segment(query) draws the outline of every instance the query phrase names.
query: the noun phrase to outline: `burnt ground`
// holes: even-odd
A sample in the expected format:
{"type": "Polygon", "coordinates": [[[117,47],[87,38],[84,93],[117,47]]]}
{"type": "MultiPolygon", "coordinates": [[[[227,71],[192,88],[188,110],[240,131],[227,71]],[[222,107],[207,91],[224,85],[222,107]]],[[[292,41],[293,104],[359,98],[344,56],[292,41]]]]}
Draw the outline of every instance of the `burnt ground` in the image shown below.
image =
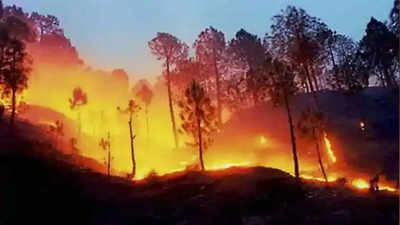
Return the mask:
{"type": "MultiPolygon", "coordinates": [[[[302,224],[306,225],[321,224],[354,224],[373,225],[378,224],[393,225],[398,224],[398,196],[392,193],[383,192],[373,193],[351,190],[338,184],[326,185],[304,181],[299,183],[293,177],[277,169],[257,167],[249,168],[232,168],[220,171],[206,172],[187,171],[159,177],[155,175],[150,176],[144,181],[134,182],[118,177],[108,177],[100,173],[78,166],[76,161],[90,160],[82,157],[62,154],[44,142],[38,142],[28,137],[35,136],[35,128],[27,124],[18,124],[21,136],[11,136],[8,132],[1,132],[0,137],[0,224],[94,224],[145,225],[149,224],[204,225],[228,225],[302,224]]],[[[6,129],[4,124],[0,124],[2,131],[6,129]]]]}

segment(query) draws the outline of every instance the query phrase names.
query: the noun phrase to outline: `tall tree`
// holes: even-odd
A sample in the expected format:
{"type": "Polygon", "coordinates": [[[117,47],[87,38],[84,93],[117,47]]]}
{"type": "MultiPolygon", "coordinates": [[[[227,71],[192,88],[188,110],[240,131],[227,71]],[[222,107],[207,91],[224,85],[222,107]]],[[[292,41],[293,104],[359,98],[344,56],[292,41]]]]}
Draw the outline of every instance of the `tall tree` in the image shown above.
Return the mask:
{"type": "Polygon", "coordinates": [[[60,31],[60,22],[57,17],[56,17],[52,15],[42,15],[36,12],[33,12],[30,16],[30,18],[35,24],[38,30],[40,39],[46,34],[52,34],[60,31]]]}
{"type": "Polygon", "coordinates": [[[226,51],[226,45],[224,33],[212,27],[207,28],[199,34],[197,39],[194,44],[195,51],[197,59],[204,65],[210,68],[214,72],[215,78],[216,89],[217,103],[217,111],[219,124],[222,124],[222,118],[221,81],[221,70],[224,70],[224,55],[226,51]]]}
{"type": "Polygon", "coordinates": [[[127,108],[123,109],[122,109],[119,107],[117,107],[117,110],[124,114],[128,114],[128,121],[130,136],[130,146],[131,152],[132,168],[132,172],[130,176],[130,177],[134,178],[136,174],[136,163],[135,156],[134,141],[136,137],[136,136],[133,132],[133,117],[140,111],[141,107],[133,100],[129,100],[129,102],[127,108]]]}
{"type": "Polygon", "coordinates": [[[239,64],[243,67],[242,69],[246,75],[245,76],[244,80],[247,86],[247,90],[251,95],[255,104],[257,104],[259,100],[258,94],[259,90],[263,85],[262,84],[263,75],[261,67],[262,67],[265,57],[265,50],[262,43],[260,38],[242,29],[236,33],[235,38],[230,41],[229,46],[229,51],[232,56],[234,60],[234,63],[239,64]]]}
{"type": "Polygon", "coordinates": [[[201,170],[205,170],[203,155],[204,150],[208,148],[212,142],[212,134],[217,131],[218,123],[215,107],[211,103],[210,99],[205,92],[203,88],[198,85],[194,80],[187,89],[186,88],[184,99],[178,103],[181,110],[180,116],[183,122],[182,124],[182,128],[184,132],[193,136],[194,141],[193,145],[198,147],[199,160],[200,164],[201,170]]]}
{"type": "Polygon", "coordinates": [[[333,88],[343,90],[350,92],[354,92],[359,90],[364,87],[369,85],[369,79],[370,73],[365,63],[361,58],[359,51],[358,45],[350,38],[346,36],[332,32],[327,39],[326,47],[331,59],[331,67],[327,81],[328,85],[333,88]]]}
{"type": "Polygon", "coordinates": [[[321,171],[326,182],[328,182],[328,180],[325,168],[322,159],[320,144],[322,143],[323,134],[324,118],[322,113],[316,111],[311,109],[306,109],[308,110],[303,111],[297,125],[298,129],[303,136],[303,137],[307,137],[311,138],[315,145],[318,161],[321,171]]]}
{"type": "Polygon", "coordinates": [[[295,81],[296,73],[294,68],[276,59],[272,63],[273,72],[270,74],[271,76],[269,88],[269,91],[271,98],[275,105],[283,104],[285,108],[287,113],[289,129],[292,147],[292,151],[294,164],[294,173],[296,178],[299,179],[299,166],[294,125],[290,102],[291,97],[296,93],[297,89],[297,85],[295,81]]]}
{"type": "Polygon", "coordinates": [[[82,129],[81,112],[80,108],[88,103],[88,101],[87,94],[79,87],[77,87],[73,89],[72,93],[72,97],[68,100],[70,105],[70,109],[73,110],[78,110],[78,126],[79,134],[81,134],[82,129]]]}
{"type": "Polygon", "coordinates": [[[28,87],[28,76],[31,70],[30,66],[30,62],[31,61],[27,60],[28,55],[25,49],[25,43],[17,39],[9,39],[3,49],[1,57],[1,66],[0,85],[2,86],[1,90],[3,91],[2,95],[11,98],[11,110],[10,125],[13,129],[16,114],[17,102],[17,94],[21,92],[28,87]]]}
{"type": "Polygon", "coordinates": [[[390,15],[390,27],[392,32],[399,37],[399,25],[400,17],[399,19],[400,4],[399,0],[394,0],[393,7],[391,10],[390,15]]]}
{"type": "Polygon", "coordinates": [[[178,139],[173,103],[171,85],[171,75],[170,73],[171,67],[175,66],[181,60],[187,57],[188,53],[188,46],[177,38],[172,35],[167,33],[163,33],[159,32],[152,40],[147,43],[152,53],[156,56],[158,60],[164,60],[164,65],[166,72],[166,76],[168,92],[169,105],[172,127],[174,138],[176,148],[179,146],[178,139]]]}
{"type": "Polygon", "coordinates": [[[107,176],[110,176],[111,172],[111,162],[112,158],[111,153],[111,145],[110,134],[108,131],[107,136],[107,138],[103,138],[103,136],[100,140],[99,145],[102,149],[104,151],[107,153],[106,163],[105,163],[107,167],[107,176]]]}
{"type": "Polygon", "coordinates": [[[317,18],[309,15],[305,10],[297,8],[293,6],[289,6],[279,14],[273,17],[273,24],[271,27],[271,35],[266,38],[271,40],[271,46],[281,59],[283,59],[291,64],[297,64],[301,77],[301,81],[306,84],[313,95],[317,108],[318,104],[316,93],[320,88],[316,73],[313,73],[313,68],[317,63],[321,62],[325,54],[323,46],[325,35],[321,35],[323,31],[327,29],[326,25],[317,18]]]}
{"type": "Polygon", "coordinates": [[[368,64],[372,70],[374,70],[379,79],[384,86],[392,87],[396,87],[396,75],[395,71],[398,63],[396,59],[399,52],[399,42],[395,34],[391,32],[385,24],[379,21],[372,17],[367,26],[365,35],[360,42],[360,53],[363,58],[368,64]]]}

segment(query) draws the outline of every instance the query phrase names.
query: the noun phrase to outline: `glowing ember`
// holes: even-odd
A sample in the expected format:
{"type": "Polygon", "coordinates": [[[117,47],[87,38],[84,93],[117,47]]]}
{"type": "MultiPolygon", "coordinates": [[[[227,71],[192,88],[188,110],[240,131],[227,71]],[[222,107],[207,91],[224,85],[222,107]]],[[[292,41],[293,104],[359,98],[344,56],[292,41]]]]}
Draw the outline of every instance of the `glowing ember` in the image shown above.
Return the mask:
{"type": "Polygon", "coordinates": [[[264,145],[267,143],[267,139],[263,136],[260,136],[259,139],[259,144],[264,145]]]}
{"type": "Polygon", "coordinates": [[[250,162],[233,163],[229,162],[227,163],[223,163],[216,165],[212,166],[209,168],[207,169],[212,170],[217,170],[226,169],[232,167],[245,167],[250,165],[250,162]]]}
{"type": "Polygon", "coordinates": [[[332,149],[332,147],[330,141],[327,136],[327,134],[328,133],[324,132],[324,140],[327,152],[329,157],[334,164],[336,161],[337,160],[335,155],[332,149]]]}
{"type": "Polygon", "coordinates": [[[355,178],[352,182],[352,185],[357,188],[361,189],[365,189],[369,188],[369,186],[368,182],[362,179],[358,178],[356,180],[355,178]]]}
{"type": "MultiPolygon", "coordinates": [[[[325,179],[321,177],[317,177],[310,175],[301,175],[301,178],[308,180],[312,180],[316,181],[325,182],[325,179]]],[[[336,180],[337,178],[333,176],[330,176],[327,178],[329,183],[330,182],[331,182],[336,180]]]]}
{"type": "Polygon", "coordinates": [[[397,189],[392,187],[386,186],[379,186],[379,187],[380,190],[384,190],[392,192],[399,191],[397,189]]]}
{"type": "Polygon", "coordinates": [[[360,123],[360,127],[361,131],[365,131],[365,124],[362,120],[360,123]]]}

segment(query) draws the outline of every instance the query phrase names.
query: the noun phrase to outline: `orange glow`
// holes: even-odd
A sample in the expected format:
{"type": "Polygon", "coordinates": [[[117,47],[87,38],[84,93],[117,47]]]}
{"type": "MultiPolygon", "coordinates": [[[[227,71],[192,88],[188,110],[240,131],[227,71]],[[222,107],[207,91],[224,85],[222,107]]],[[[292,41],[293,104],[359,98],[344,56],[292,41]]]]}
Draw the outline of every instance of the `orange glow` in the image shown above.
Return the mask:
{"type": "Polygon", "coordinates": [[[361,189],[365,189],[369,188],[369,186],[368,182],[363,179],[359,178],[356,179],[355,178],[352,182],[352,185],[357,188],[361,189]]]}
{"type": "Polygon", "coordinates": [[[227,163],[222,163],[215,165],[212,166],[206,169],[213,170],[218,170],[225,169],[233,167],[244,167],[249,166],[252,164],[249,162],[245,162],[237,163],[225,162],[227,163]]]}
{"type": "Polygon", "coordinates": [[[265,145],[267,142],[267,138],[266,140],[265,136],[260,136],[258,141],[260,145],[265,145]]]}
{"type": "MultiPolygon", "coordinates": [[[[125,85],[108,73],[74,68],[54,67],[39,66],[35,68],[28,88],[24,93],[24,100],[33,108],[20,116],[44,128],[58,120],[63,122],[66,134],[60,138],[60,150],[67,153],[72,153],[69,138],[76,138],[78,154],[94,159],[102,164],[106,155],[98,146],[99,140],[109,132],[113,160],[111,164],[113,175],[125,177],[131,170],[132,166],[130,154],[128,118],[117,111],[118,106],[125,107],[131,98],[135,98],[135,94],[129,87],[129,83],[125,85]],[[73,88],[80,86],[87,95],[88,103],[75,110],[70,109],[68,100],[72,95],[73,88]],[[34,108],[40,106],[41,111],[34,108]]],[[[134,117],[135,151],[137,168],[135,180],[145,179],[153,169],[159,176],[179,171],[183,171],[198,163],[198,153],[196,148],[185,144],[192,141],[191,137],[183,134],[179,134],[179,148],[175,148],[174,141],[169,113],[167,92],[165,82],[153,82],[154,97],[148,108],[148,114],[143,109],[134,117]],[[148,118],[149,133],[147,133],[146,118],[148,118]]],[[[269,133],[265,131],[242,131],[242,128],[251,127],[253,124],[240,124],[231,128],[230,133],[223,126],[220,132],[216,135],[214,143],[204,153],[205,166],[207,170],[219,170],[237,166],[243,167],[258,166],[277,168],[293,175],[293,160],[291,154],[290,140],[287,133],[269,133]]],[[[334,182],[338,177],[361,178],[353,180],[350,185],[360,188],[368,188],[367,175],[360,175],[346,167],[340,171],[331,171],[327,173],[329,182],[334,182]]],[[[300,167],[302,171],[319,171],[318,165],[310,155],[300,154],[300,167]]],[[[333,150],[328,135],[324,131],[324,142],[329,161],[338,164],[335,152],[339,153],[340,149],[333,150]]],[[[324,182],[323,176],[313,176],[301,171],[301,178],[324,182]]],[[[392,184],[388,182],[379,185],[381,190],[396,191],[392,184]]],[[[224,123],[235,115],[224,108],[223,119],[224,123]]],[[[178,128],[180,124],[177,107],[175,108],[178,128]]],[[[255,118],[253,122],[256,126],[259,121],[255,118]]],[[[141,105],[140,99],[136,99],[141,105]]]]}
{"type": "Polygon", "coordinates": [[[324,140],[326,149],[329,157],[332,162],[335,163],[337,160],[335,155],[332,149],[331,143],[330,140],[329,140],[326,132],[324,132],[324,140]]]}

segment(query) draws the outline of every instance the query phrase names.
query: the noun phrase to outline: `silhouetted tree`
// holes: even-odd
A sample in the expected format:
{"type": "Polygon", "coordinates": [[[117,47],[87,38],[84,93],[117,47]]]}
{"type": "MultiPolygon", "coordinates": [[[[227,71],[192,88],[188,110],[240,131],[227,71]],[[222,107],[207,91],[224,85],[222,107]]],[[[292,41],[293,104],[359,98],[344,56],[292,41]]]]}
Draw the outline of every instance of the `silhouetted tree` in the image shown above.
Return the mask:
{"type": "Polygon", "coordinates": [[[38,30],[40,39],[46,34],[52,34],[60,31],[60,22],[57,17],[56,17],[52,15],[42,15],[36,12],[34,12],[30,15],[30,19],[33,20],[38,30]]]}
{"type": "Polygon", "coordinates": [[[2,59],[2,65],[0,79],[1,90],[3,91],[2,96],[11,98],[11,111],[10,124],[13,128],[15,119],[17,106],[17,94],[21,92],[28,87],[28,76],[31,70],[30,65],[30,61],[27,59],[28,55],[25,50],[25,45],[22,41],[15,39],[9,39],[6,45],[3,49],[2,59]]]}
{"type": "Polygon", "coordinates": [[[134,141],[136,137],[137,136],[133,134],[133,118],[140,110],[141,109],[139,105],[133,100],[129,100],[128,107],[124,109],[122,109],[119,107],[117,107],[117,110],[124,114],[128,114],[128,118],[129,118],[128,122],[130,135],[130,144],[131,152],[132,168],[132,172],[131,177],[134,178],[136,174],[136,163],[135,156],[134,141]]]}
{"type": "Polygon", "coordinates": [[[399,16],[400,4],[399,0],[394,0],[393,7],[391,10],[390,15],[390,27],[392,32],[398,37],[399,37],[399,20],[400,20],[399,16]]]}
{"type": "Polygon", "coordinates": [[[209,87],[209,81],[207,71],[205,67],[201,62],[194,58],[190,57],[179,61],[176,65],[175,69],[171,75],[171,80],[174,88],[178,93],[174,96],[179,99],[182,95],[182,94],[192,82],[194,80],[206,90],[211,91],[215,89],[209,87]]]}
{"type": "Polygon", "coordinates": [[[79,134],[81,134],[82,128],[81,113],[80,108],[85,105],[87,104],[87,94],[79,87],[77,87],[73,89],[72,98],[69,98],[70,108],[72,110],[78,110],[78,124],[79,134]]]}
{"type": "Polygon", "coordinates": [[[71,148],[73,152],[73,153],[77,153],[79,150],[77,146],[78,144],[78,139],[74,137],[72,137],[69,139],[69,143],[71,148]]]}
{"type": "Polygon", "coordinates": [[[293,157],[294,165],[294,169],[295,177],[299,179],[299,165],[297,151],[296,140],[294,126],[290,104],[290,98],[296,93],[297,89],[297,85],[295,81],[296,74],[295,72],[296,70],[291,66],[287,65],[279,60],[275,59],[272,63],[273,72],[271,74],[271,82],[269,86],[269,91],[271,98],[275,105],[283,104],[286,110],[287,114],[290,134],[291,140],[293,157]]]}
{"type": "Polygon", "coordinates": [[[222,93],[221,88],[221,70],[224,70],[224,55],[226,51],[226,44],[224,35],[225,34],[210,26],[200,33],[194,44],[196,56],[200,63],[210,68],[209,70],[214,72],[215,78],[216,92],[217,100],[218,118],[219,124],[222,124],[222,103],[221,97],[222,93]]]}
{"type": "Polygon", "coordinates": [[[337,89],[345,90],[349,92],[354,92],[359,90],[365,86],[369,86],[369,79],[370,73],[367,67],[361,57],[358,46],[351,38],[335,33],[331,33],[327,40],[327,50],[329,53],[332,63],[332,69],[329,71],[330,75],[327,80],[328,83],[332,88],[337,89]]]}
{"type": "Polygon", "coordinates": [[[247,91],[252,97],[255,105],[259,100],[259,90],[264,86],[263,81],[262,65],[264,61],[265,57],[265,50],[262,43],[260,38],[242,29],[236,33],[235,38],[230,41],[229,46],[229,53],[231,54],[235,64],[239,65],[242,69],[245,74],[245,78],[242,78],[247,87],[247,91]]]}
{"type": "Polygon", "coordinates": [[[375,72],[378,78],[384,86],[392,87],[396,87],[396,78],[395,73],[398,62],[396,62],[397,56],[399,53],[399,42],[395,34],[391,32],[385,24],[379,21],[372,17],[367,26],[365,35],[360,42],[360,51],[361,55],[366,62],[370,66],[371,70],[375,72]]]}
{"type": "Polygon", "coordinates": [[[71,109],[75,109],[87,104],[87,96],[85,92],[79,87],[77,87],[73,89],[73,91],[72,98],[69,98],[70,107],[71,109]]]}
{"type": "Polygon", "coordinates": [[[103,138],[103,136],[100,140],[99,145],[107,154],[106,164],[107,168],[107,176],[110,176],[111,172],[111,162],[112,158],[111,153],[111,145],[110,134],[108,131],[107,138],[103,138]]]}
{"type": "Polygon", "coordinates": [[[178,103],[181,110],[180,116],[182,120],[182,128],[184,132],[193,136],[194,141],[193,145],[198,147],[200,165],[203,172],[205,169],[203,157],[203,153],[210,145],[212,141],[212,133],[217,131],[218,122],[217,118],[216,109],[212,106],[210,98],[206,94],[203,88],[201,88],[194,80],[187,89],[186,88],[184,99],[178,103]]]}
{"type": "Polygon", "coordinates": [[[314,66],[323,61],[324,56],[326,56],[323,46],[326,36],[322,31],[327,29],[326,25],[319,20],[318,18],[310,16],[305,10],[297,8],[293,6],[289,6],[279,14],[273,17],[274,24],[271,27],[271,35],[267,37],[271,43],[271,47],[277,56],[278,56],[283,60],[292,64],[296,64],[299,72],[301,82],[306,84],[306,85],[313,95],[315,101],[316,107],[319,107],[316,92],[320,89],[317,74],[313,72],[314,66]]]}
{"type": "Polygon", "coordinates": [[[46,33],[41,36],[40,41],[29,44],[29,51],[34,59],[36,64],[44,64],[47,66],[55,66],[72,67],[79,66],[83,65],[83,61],[80,57],[75,47],[71,43],[71,42],[64,34],[62,30],[56,32],[50,33],[46,33]]]}
{"type": "Polygon", "coordinates": [[[58,120],[56,120],[56,122],[54,124],[50,125],[49,129],[50,133],[53,133],[55,144],[55,145],[56,150],[59,146],[59,137],[65,136],[64,135],[64,125],[62,121],[58,120]]]}
{"type": "Polygon", "coordinates": [[[152,40],[147,43],[152,53],[156,56],[158,60],[163,60],[166,71],[167,79],[166,77],[167,83],[168,93],[170,114],[171,118],[173,133],[174,134],[175,146],[178,147],[178,139],[174,112],[172,96],[171,83],[170,71],[172,66],[175,66],[177,62],[187,57],[188,53],[188,46],[172,35],[167,33],[163,33],[159,32],[152,40]]]}
{"type": "Polygon", "coordinates": [[[322,141],[323,135],[324,118],[322,113],[311,109],[306,109],[308,110],[303,111],[301,115],[297,125],[299,130],[302,135],[306,137],[310,137],[315,143],[315,147],[318,159],[318,161],[321,171],[326,182],[328,182],[326,171],[323,164],[322,159],[320,148],[320,145],[322,141]]]}

